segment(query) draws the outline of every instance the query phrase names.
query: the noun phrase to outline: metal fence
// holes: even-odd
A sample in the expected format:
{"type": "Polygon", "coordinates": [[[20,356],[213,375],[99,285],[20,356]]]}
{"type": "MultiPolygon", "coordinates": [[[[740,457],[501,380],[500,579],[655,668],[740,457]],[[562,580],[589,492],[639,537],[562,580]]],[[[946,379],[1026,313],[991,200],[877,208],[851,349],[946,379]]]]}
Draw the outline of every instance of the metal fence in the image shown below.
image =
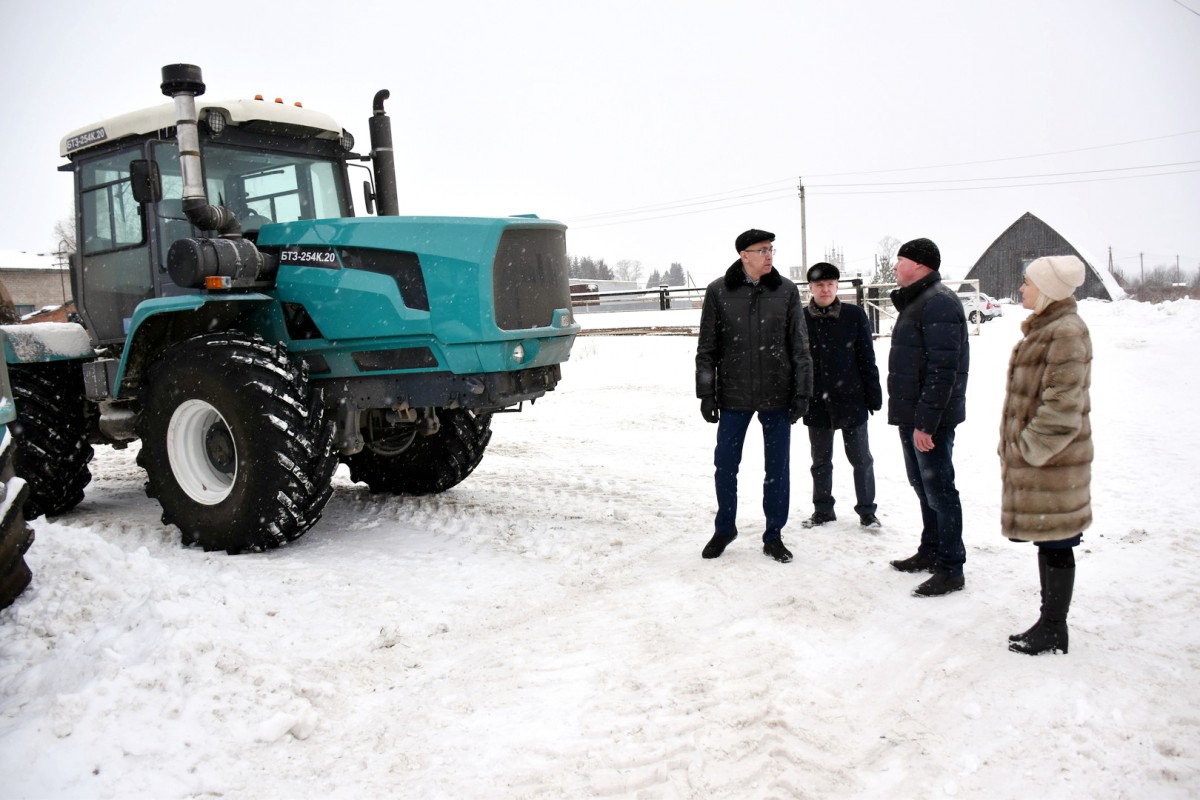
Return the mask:
{"type": "MultiPolygon", "coordinates": [[[[654,288],[607,291],[590,291],[585,287],[572,287],[572,304],[574,313],[603,313],[620,311],[665,310],[700,307],[707,287],[660,286],[654,288]]],[[[891,300],[891,291],[899,287],[896,283],[867,284],[858,278],[839,281],[838,296],[846,303],[850,298],[867,313],[874,337],[889,336],[898,314],[891,300]]],[[[953,280],[957,286],[968,285],[973,287],[973,294],[978,307],[980,296],[978,279],[953,280]]],[[[806,283],[799,283],[802,302],[807,303],[810,296],[806,283]]],[[[980,326],[978,321],[970,325],[970,334],[978,334],[980,326]]]]}

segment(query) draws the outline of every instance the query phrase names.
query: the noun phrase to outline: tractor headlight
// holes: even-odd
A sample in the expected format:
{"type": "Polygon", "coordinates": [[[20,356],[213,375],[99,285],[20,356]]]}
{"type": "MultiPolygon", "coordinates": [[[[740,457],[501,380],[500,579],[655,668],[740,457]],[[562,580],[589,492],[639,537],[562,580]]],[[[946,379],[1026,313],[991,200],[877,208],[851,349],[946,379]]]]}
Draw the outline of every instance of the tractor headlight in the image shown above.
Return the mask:
{"type": "Polygon", "coordinates": [[[513,361],[519,364],[524,362],[526,355],[524,345],[519,343],[512,349],[511,356],[513,361]]]}
{"type": "Polygon", "coordinates": [[[352,151],[354,146],[355,141],[353,135],[344,129],[343,129],[339,139],[339,143],[344,150],[348,152],[352,151]]]}

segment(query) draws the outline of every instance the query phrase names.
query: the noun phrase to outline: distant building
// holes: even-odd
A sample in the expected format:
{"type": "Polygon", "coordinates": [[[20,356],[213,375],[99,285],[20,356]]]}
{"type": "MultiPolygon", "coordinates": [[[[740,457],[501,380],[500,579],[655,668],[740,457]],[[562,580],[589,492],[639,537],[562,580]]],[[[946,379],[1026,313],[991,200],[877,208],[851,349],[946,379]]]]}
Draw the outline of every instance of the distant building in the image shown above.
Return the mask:
{"type": "Polygon", "coordinates": [[[0,279],[11,297],[18,316],[23,316],[48,306],[60,306],[71,300],[73,295],[68,271],[64,262],[54,255],[29,253],[22,251],[0,250],[0,279]]]}
{"type": "Polygon", "coordinates": [[[1119,299],[1125,295],[1114,278],[1107,270],[1098,269],[1095,263],[1060,234],[1032,213],[1026,212],[1003,232],[985,251],[964,278],[979,280],[979,291],[996,298],[1008,298],[1017,302],[1021,301],[1018,289],[1023,281],[1025,267],[1036,258],[1053,255],[1076,255],[1086,264],[1085,282],[1075,293],[1075,298],[1119,299]]]}

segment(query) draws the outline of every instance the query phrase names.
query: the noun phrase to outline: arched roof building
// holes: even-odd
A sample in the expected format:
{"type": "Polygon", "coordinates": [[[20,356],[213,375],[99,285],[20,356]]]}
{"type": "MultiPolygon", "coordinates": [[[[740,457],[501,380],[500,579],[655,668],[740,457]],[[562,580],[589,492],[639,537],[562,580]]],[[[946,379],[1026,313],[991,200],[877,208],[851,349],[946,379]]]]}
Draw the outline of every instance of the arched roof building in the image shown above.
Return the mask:
{"type": "Polygon", "coordinates": [[[1076,299],[1091,298],[1114,300],[1123,297],[1124,293],[1110,273],[1097,269],[1096,264],[1076,248],[1064,237],[1032,213],[1026,212],[1003,232],[983,253],[965,277],[979,280],[980,291],[997,298],[1009,298],[1019,302],[1018,288],[1022,283],[1025,268],[1030,261],[1043,256],[1058,255],[1077,255],[1085,264],[1087,269],[1084,283],[1075,293],[1076,299]]]}

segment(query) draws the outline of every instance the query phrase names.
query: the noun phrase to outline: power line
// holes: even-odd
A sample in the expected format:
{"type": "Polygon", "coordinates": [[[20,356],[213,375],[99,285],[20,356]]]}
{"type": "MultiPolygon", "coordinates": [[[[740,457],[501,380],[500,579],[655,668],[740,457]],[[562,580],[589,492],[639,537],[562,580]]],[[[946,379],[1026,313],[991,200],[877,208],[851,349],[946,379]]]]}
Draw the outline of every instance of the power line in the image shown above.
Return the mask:
{"type": "Polygon", "coordinates": [[[643,211],[665,210],[732,200],[736,200],[763,195],[772,194],[782,197],[787,196],[793,192],[792,186],[781,189],[775,189],[738,195],[703,195],[688,200],[637,207],[621,211],[605,212],[580,216],[573,219],[584,220],[615,216],[625,216],[643,211]],[[710,200],[699,199],[706,197],[714,197],[710,200]]]}
{"type": "Polygon", "coordinates": [[[896,186],[947,183],[961,183],[985,181],[1019,180],[1048,177],[1056,177],[1148,169],[1157,169],[1168,167],[1192,165],[1200,163],[1200,161],[1189,161],[1128,167],[1110,168],[1054,173],[1044,173],[1028,175],[986,177],[959,179],[942,179],[919,181],[907,181],[876,183],[846,184],[808,184],[806,188],[826,188],[896,186]]]}
{"type": "Polygon", "coordinates": [[[976,186],[915,189],[874,190],[843,192],[816,192],[822,196],[828,196],[862,194],[882,194],[989,190],[1032,187],[1135,179],[1139,178],[1154,177],[1200,172],[1200,167],[1195,169],[1177,170],[1139,175],[1118,176],[1060,181],[1044,181],[1020,184],[1009,184],[1001,186],[976,186]]]}
{"type": "Polygon", "coordinates": [[[1177,4],[1181,6],[1190,12],[1200,17],[1200,12],[1193,9],[1181,2],[1181,0],[1174,0],[1177,4]]]}
{"type": "MultiPolygon", "coordinates": [[[[579,221],[591,221],[606,218],[638,215],[643,212],[670,211],[695,206],[767,195],[762,202],[788,196],[794,191],[794,175],[783,179],[675,200],[641,206],[582,215],[570,218],[579,221]],[[750,191],[780,185],[784,185],[762,191],[750,191]]],[[[810,174],[808,178],[852,177],[856,176],[976,165],[1028,159],[1111,148],[1181,137],[1200,133],[1200,129],[1119,142],[1027,155],[1006,157],[919,167],[907,167],[853,172],[810,174]]],[[[987,180],[1024,179],[1030,176],[1019,176],[1010,178],[955,179],[964,181],[987,180]]],[[[699,209],[693,212],[744,205],[748,203],[733,203],[717,206],[713,209],[699,209]]],[[[1139,169],[1139,167],[1113,168],[1116,169],[1139,169]]],[[[942,181],[928,181],[932,183],[951,181],[947,179],[942,181]]],[[[677,212],[662,216],[678,216],[677,212]]],[[[657,216],[646,219],[664,218],[657,216]]],[[[615,222],[602,224],[620,224],[615,222]]]]}
{"type": "Polygon", "coordinates": [[[1090,151],[1150,142],[1196,134],[1200,133],[1200,129],[1177,133],[1120,142],[1027,155],[934,165],[897,168],[857,172],[839,173],[815,174],[809,176],[814,178],[864,175],[930,169],[936,169],[985,164],[1028,159],[1090,151]]]}
{"type": "MultiPolygon", "coordinates": [[[[770,202],[795,197],[794,189],[790,188],[728,198],[745,202],[722,202],[718,200],[643,208],[648,211],[656,209],[665,212],[646,215],[644,211],[611,212],[587,217],[565,218],[576,228],[591,228],[650,221],[770,202]],[[630,219],[617,219],[599,222],[599,217],[634,217],[630,219]],[[711,207],[686,210],[676,210],[695,205],[708,205],[711,207]],[[760,195],[771,195],[759,199],[745,200],[760,195]],[[597,220],[579,224],[574,220],[597,220]],[[710,205],[719,201],[721,205],[710,205]]],[[[806,185],[806,189],[817,189],[812,193],[823,197],[831,196],[878,194],[926,193],[931,192],[997,190],[1157,177],[1200,172],[1200,168],[1142,174],[1056,181],[1039,181],[1019,184],[917,188],[880,189],[871,187],[894,186],[911,186],[929,183],[942,183],[961,182],[954,180],[883,183],[869,184],[831,184],[815,187],[806,185]],[[852,191],[828,191],[844,187],[852,191]]],[[[1116,168],[1072,173],[1051,173],[1043,175],[969,179],[960,181],[1003,180],[1023,180],[1036,177],[1055,177],[1076,174],[1156,168],[1156,166],[1116,168]]],[[[1185,165],[1200,162],[1178,162],[1185,165]]]]}

